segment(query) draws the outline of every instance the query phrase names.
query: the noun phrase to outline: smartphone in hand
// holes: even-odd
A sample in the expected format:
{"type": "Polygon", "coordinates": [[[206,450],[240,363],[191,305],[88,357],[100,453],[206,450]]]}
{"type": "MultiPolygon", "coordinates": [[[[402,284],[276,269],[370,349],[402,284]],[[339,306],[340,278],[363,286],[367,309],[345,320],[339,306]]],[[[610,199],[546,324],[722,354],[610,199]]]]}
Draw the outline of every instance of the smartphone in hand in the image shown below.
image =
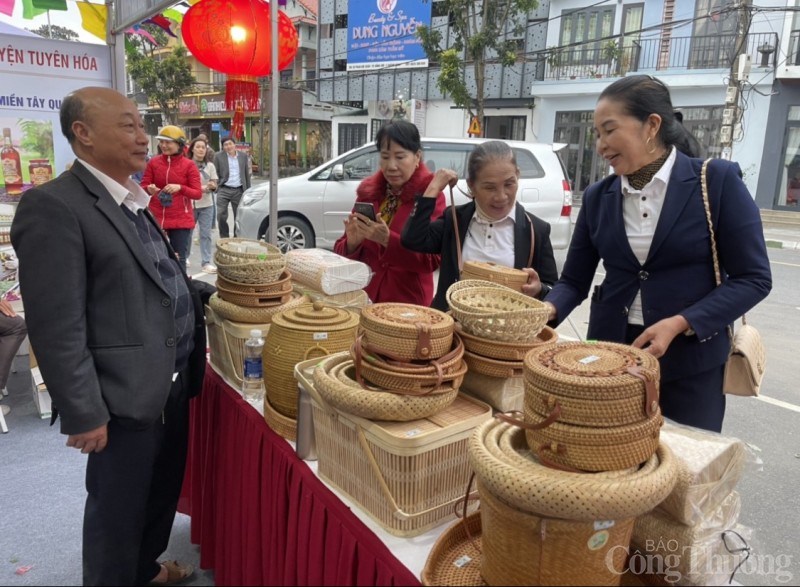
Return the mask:
{"type": "Polygon", "coordinates": [[[354,211],[363,215],[373,221],[377,220],[374,207],[372,203],[364,202],[355,202],[354,207],[354,211]]]}

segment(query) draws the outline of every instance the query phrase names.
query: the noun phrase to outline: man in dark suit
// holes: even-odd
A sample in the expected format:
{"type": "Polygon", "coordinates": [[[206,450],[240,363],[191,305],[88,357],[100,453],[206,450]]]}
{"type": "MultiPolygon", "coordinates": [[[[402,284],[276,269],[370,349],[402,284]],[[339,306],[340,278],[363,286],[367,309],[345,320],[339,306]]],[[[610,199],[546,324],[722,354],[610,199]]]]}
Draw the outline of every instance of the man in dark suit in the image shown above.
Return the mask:
{"type": "Polygon", "coordinates": [[[220,237],[225,238],[229,237],[228,216],[228,207],[230,203],[234,220],[243,192],[251,186],[252,180],[252,171],[248,154],[237,151],[235,141],[229,137],[223,140],[222,145],[223,151],[215,155],[214,164],[219,177],[217,195],[217,215],[220,237]]]}
{"type": "Polygon", "coordinates": [[[87,495],[83,532],[84,585],[170,584],[187,578],[194,570],[175,561],[156,562],[167,547],[182,482],[188,439],[188,400],[200,391],[205,367],[205,334],[201,301],[147,207],[149,197],[129,176],[145,167],[148,139],[136,104],[112,89],[85,87],[65,97],[60,112],[61,127],[77,158],[68,171],[54,180],[26,192],[19,204],[10,235],[20,261],[19,272],[29,336],[68,445],[88,455],[86,479],[87,495]]]}

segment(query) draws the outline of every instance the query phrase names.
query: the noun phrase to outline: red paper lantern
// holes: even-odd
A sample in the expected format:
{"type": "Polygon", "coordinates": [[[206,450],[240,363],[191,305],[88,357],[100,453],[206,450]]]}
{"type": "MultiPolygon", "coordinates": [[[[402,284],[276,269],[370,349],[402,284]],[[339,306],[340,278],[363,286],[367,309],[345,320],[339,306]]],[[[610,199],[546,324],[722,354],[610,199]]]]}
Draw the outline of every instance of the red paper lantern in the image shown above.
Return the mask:
{"type": "MultiPolygon", "coordinates": [[[[226,108],[233,111],[239,104],[246,111],[258,110],[259,88],[256,78],[271,74],[271,23],[269,3],[262,0],[201,0],[185,13],[182,23],[182,36],[187,47],[198,61],[212,69],[228,74],[226,85],[226,108]]],[[[278,15],[278,67],[281,71],[291,64],[298,51],[298,37],[296,29],[287,15],[279,10],[278,15]]]]}

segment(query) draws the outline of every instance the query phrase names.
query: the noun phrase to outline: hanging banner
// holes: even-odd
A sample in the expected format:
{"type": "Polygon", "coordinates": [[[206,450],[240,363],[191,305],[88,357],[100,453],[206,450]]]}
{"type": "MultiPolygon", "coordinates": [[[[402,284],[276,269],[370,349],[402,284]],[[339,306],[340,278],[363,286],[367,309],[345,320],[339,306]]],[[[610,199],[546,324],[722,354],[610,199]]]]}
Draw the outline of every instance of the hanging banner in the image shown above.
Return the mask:
{"type": "Polygon", "coordinates": [[[420,41],[415,34],[418,25],[430,26],[431,18],[431,1],[425,0],[350,0],[348,18],[347,71],[369,70],[390,67],[403,68],[428,67],[428,60],[420,41]]]}

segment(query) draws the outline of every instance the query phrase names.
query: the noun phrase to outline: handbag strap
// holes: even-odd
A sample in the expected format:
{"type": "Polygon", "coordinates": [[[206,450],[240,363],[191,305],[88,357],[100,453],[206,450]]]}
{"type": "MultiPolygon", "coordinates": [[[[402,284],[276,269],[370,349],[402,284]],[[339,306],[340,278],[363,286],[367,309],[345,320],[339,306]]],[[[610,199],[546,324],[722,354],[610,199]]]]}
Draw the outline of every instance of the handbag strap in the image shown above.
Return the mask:
{"type": "MultiPolygon", "coordinates": [[[[701,171],[701,184],[704,207],[707,222],[709,230],[713,265],[716,284],[718,288],[722,283],[715,234],[712,221],[708,192],[707,179],[707,171],[711,158],[704,160],[701,171]]],[[[732,326],[728,325],[728,332],[731,339],[733,338],[732,326]]],[[[741,317],[743,324],[746,324],[746,317],[744,313],[741,317]]]]}
{"type": "MultiPolygon", "coordinates": [[[[463,269],[462,248],[456,212],[452,185],[450,188],[450,194],[452,218],[456,242],[457,260],[459,273],[459,277],[463,269]]],[[[532,267],[532,263],[534,254],[535,238],[532,219],[528,218],[529,223],[531,241],[528,259],[526,267],[532,267]]]]}

